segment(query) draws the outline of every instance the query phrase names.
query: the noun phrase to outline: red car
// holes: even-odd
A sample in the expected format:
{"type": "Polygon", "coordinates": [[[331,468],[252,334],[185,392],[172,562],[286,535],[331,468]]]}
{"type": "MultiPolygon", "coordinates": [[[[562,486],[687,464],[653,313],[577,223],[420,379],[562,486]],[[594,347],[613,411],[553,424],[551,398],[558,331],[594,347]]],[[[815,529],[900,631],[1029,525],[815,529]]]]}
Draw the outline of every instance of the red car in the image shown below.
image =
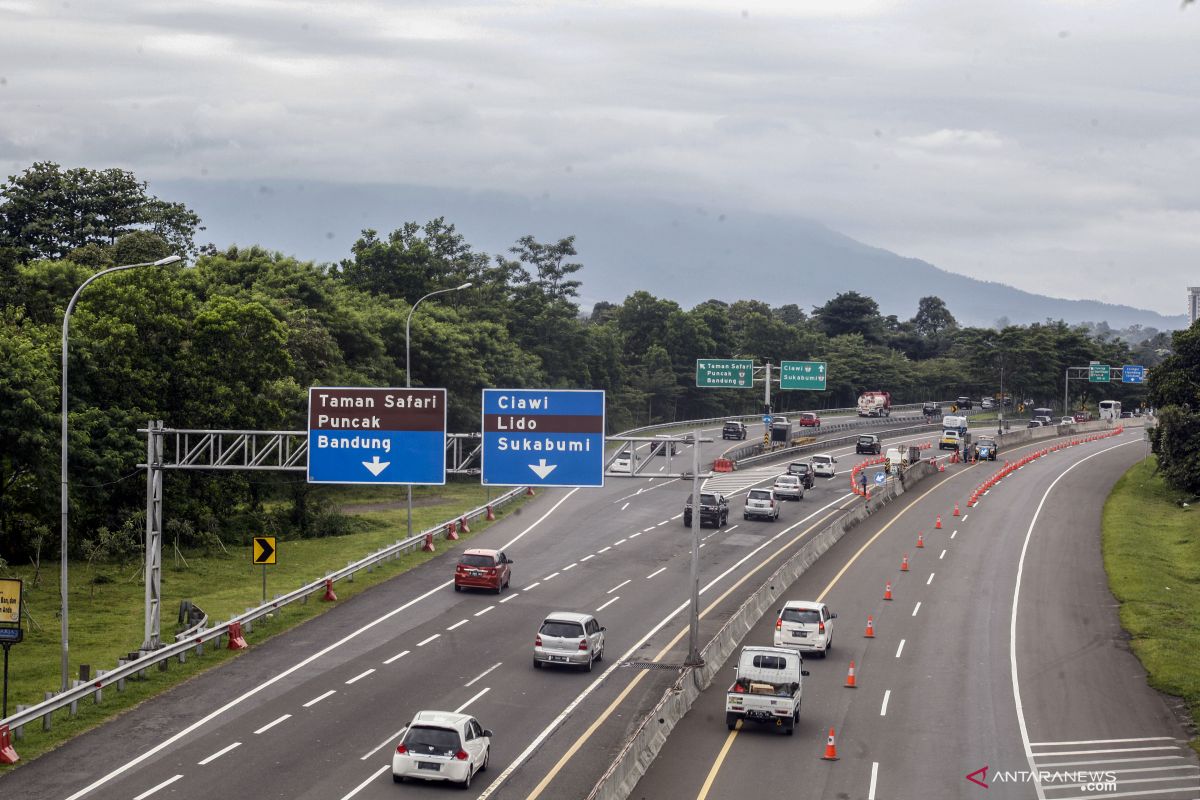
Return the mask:
{"type": "Polygon", "coordinates": [[[455,591],[461,591],[465,588],[479,588],[492,590],[498,594],[509,585],[511,574],[510,566],[513,562],[501,551],[489,549],[467,549],[462,553],[456,568],[454,580],[455,591]]]}
{"type": "Polygon", "coordinates": [[[798,425],[801,427],[820,427],[820,419],[816,413],[812,412],[804,412],[799,415],[798,425]]]}

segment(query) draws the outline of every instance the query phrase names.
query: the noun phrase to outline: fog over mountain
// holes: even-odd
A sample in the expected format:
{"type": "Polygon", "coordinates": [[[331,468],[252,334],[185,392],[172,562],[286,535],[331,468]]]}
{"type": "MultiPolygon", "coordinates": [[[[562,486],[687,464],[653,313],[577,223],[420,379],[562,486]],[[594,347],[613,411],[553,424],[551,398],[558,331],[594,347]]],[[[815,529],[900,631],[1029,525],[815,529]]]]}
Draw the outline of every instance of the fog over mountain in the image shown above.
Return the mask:
{"type": "MultiPolygon", "coordinates": [[[[440,216],[456,226],[476,250],[501,254],[525,233],[545,241],[575,234],[582,270],[581,304],[586,311],[598,300],[617,302],[640,288],[688,307],[711,298],[729,301],[758,299],[776,306],[793,302],[808,310],[842,291],[855,290],[877,299],[883,313],[911,318],[922,295],[939,295],[962,324],[990,325],[1002,317],[1019,324],[1061,318],[1070,323],[1103,321],[1117,329],[1136,324],[1165,330],[1186,327],[1186,317],[1094,301],[1054,298],[1006,285],[1003,273],[988,282],[950,272],[914,257],[907,257],[863,244],[817,223],[706,205],[686,207],[669,203],[545,195],[533,199],[511,194],[390,185],[360,185],[290,181],[180,181],[154,181],[150,189],[162,197],[185,202],[200,214],[208,229],[199,238],[221,246],[258,244],[307,260],[330,262],[345,258],[362,228],[373,228],[385,234],[409,220],[421,222],[440,216]]],[[[1082,295],[1087,293],[1088,275],[1078,275],[1082,295]]],[[[1163,289],[1178,292],[1183,305],[1183,287],[1163,289]]]]}

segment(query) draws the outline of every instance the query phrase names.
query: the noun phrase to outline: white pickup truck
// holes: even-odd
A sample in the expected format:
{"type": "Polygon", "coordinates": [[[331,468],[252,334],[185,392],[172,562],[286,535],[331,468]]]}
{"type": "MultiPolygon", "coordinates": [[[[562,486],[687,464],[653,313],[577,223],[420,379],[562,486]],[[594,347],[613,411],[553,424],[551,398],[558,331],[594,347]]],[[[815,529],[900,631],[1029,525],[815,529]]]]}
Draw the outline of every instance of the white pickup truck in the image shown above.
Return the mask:
{"type": "Polygon", "coordinates": [[[744,647],[740,655],[736,680],[727,692],[726,709],[726,722],[729,729],[734,729],[739,719],[770,723],[788,735],[792,735],[800,713],[802,689],[802,677],[810,674],[803,668],[803,659],[799,650],[776,647],[744,647]]]}

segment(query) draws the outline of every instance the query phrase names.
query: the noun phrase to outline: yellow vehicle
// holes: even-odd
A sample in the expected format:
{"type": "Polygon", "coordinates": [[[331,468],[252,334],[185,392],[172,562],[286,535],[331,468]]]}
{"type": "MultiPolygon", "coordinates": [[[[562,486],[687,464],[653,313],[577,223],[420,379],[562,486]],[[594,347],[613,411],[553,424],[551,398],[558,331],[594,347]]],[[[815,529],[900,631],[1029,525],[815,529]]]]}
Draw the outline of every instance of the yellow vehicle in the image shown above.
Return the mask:
{"type": "Polygon", "coordinates": [[[952,429],[944,429],[939,444],[939,450],[949,449],[950,450],[957,450],[961,448],[962,440],[962,435],[958,430],[952,429]]]}

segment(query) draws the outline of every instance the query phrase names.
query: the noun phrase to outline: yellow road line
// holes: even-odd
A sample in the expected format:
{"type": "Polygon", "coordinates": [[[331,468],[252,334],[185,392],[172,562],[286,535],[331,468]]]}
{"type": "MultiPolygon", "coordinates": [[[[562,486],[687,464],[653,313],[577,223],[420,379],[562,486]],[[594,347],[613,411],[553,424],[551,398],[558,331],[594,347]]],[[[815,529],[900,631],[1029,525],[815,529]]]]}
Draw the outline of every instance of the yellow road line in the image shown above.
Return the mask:
{"type": "MultiPolygon", "coordinates": [[[[526,798],[526,800],[536,800],[569,761],[595,732],[611,715],[648,672],[642,669],[568,749],[526,798]]],[[[845,508],[839,506],[779,548],[731,586],[700,612],[699,617],[703,618],[747,580],[786,550],[816,529],[845,508]]],[[[684,627],[650,660],[654,662],[660,661],[688,632],[688,628],[684,627]]]]}
{"type": "Polygon", "coordinates": [[[696,800],[706,800],[707,796],[723,762],[742,726],[741,720],[738,720],[734,729],[730,731],[709,772],[696,800]]]}

